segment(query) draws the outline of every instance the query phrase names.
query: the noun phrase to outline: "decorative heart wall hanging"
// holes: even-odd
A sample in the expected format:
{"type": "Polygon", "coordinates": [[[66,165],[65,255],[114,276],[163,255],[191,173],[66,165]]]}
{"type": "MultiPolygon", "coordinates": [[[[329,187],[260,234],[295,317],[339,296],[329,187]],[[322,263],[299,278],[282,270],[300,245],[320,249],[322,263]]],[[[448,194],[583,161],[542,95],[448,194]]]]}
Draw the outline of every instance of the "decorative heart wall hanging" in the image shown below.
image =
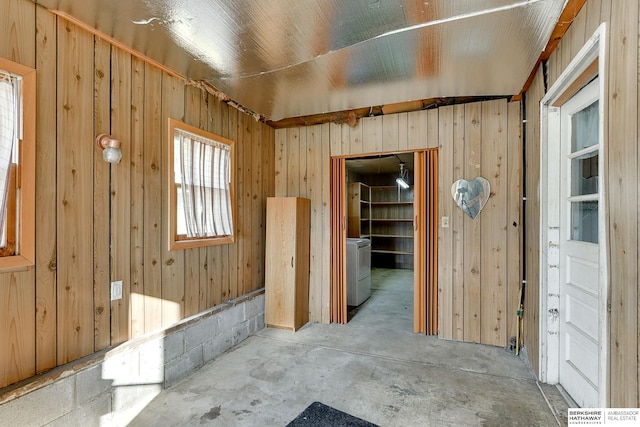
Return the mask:
{"type": "Polygon", "coordinates": [[[460,179],[453,183],[451,190],[452,195],[457,204],[462,210],[466,214],[473,219],[477,217],[487,202],[490,196],[490,185],[488,180],[482,177],[477,177],[470,181],[464,179],[460,179]]]}

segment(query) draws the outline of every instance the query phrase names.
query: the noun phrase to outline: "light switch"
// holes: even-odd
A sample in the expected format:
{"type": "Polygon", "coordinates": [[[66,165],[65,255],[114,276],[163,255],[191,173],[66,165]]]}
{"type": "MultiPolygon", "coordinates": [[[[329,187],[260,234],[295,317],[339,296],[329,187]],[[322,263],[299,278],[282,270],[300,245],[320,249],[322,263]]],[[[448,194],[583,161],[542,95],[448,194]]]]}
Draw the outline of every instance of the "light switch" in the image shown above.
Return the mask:
{"type": "Polygon", "coordinates": [[[449,226],[449,217],[445,217],[447,216],[443,217],[442,217],[441,221],[443,229],[444,228],[448,228],[449,226]]]}
{"type": "Polygon", "coordinates": [[[111,301],[122,299],[122,288],[123,284],[122,280],[118,281],[111,282],[111,301]]]}

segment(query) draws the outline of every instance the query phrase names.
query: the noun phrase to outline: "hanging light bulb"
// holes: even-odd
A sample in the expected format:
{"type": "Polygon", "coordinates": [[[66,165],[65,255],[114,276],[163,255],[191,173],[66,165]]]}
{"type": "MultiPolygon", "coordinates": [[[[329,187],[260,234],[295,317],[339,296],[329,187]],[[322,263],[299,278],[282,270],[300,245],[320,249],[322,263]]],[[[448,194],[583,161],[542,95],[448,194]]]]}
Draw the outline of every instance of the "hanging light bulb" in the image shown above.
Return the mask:
{"type": "Polygon", "coordinates": [[[400,162],[400,173],[398,178],[396,178],[396,184],[403,189],[407,189],[409,188],[408,179],[408,171],[404,169],[404,162],[400,162]]]}

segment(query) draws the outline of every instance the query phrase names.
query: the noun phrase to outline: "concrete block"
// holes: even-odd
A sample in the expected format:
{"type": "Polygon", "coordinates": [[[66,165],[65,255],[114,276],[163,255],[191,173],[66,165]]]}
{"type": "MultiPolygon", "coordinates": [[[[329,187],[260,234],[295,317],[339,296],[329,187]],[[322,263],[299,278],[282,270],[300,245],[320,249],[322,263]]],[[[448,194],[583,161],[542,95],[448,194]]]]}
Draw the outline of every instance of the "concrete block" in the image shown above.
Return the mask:
{"type": "Polygon", "coordinates": [[[181,356],[185,353],[184,340],[184,331],[180,330],[169,334],[164,337],[164,363],[171,361],[181,356]]]}
{"type": "Polygon", "coordinates": [[[115,387],[113,391],[113,400],[112,405],[113,409],[113,413],[118,413],[125,412],[134,407],[139,406],[140,402],[143,401],[149,402],[161,392],[162,388],[162,384],[142,384],[140,385],[132,385],[121,387],[115,387]]]}
{"type": "Polygon", "coordinates": [[[261,330],[265,328],[266,327],[264,314],[261,315],[256,317],[256,332],[261,330]]]}
{"type": "Polygon", "coordinates": [[[103,379],[103,368],[102,363],[81,371],[76,374],[76,406],[80,407],[90,401],[92,401],[102,394],[109,394],[112,386],[112,379],[103,379]]]}
{"type": "Polygon", "coordinates": [[[194,370],[200,367],[204,364],[203,347],[200,346],[193,349],[181,357],[173,360],[165,364],[164,385],[165,388],[169,387],[194,370]]]}
{"type": "Polygon", "coordinates": [[[218,320],[213,315],[200,321],[190,327],[186,330],[184,335],[185,341],[185,350],[188,351],[200,345],[204,342],[211,340],[214,336],[218,334],[219,328],[218,320]]]}
{"type": "Polygon", "coordinates": [[[264,294],[246,302],[245,314],[247,319],[255,317],[259,315],[264,315],[265,303],[264,294]]]}
{"type": "Polygon", "coordinates": [[[241,323],[245,320],[245,315],[244,304],[239,304],[241,305],[234,306],[227,310],[222,311],[219,315],[220,321],[220,331],[231,330],[235,326],[241,323]]]}
{"type": "Polygon", "coordinates": [[[139,354],[140,362],[138,379],[140,384],[162,384],[164,381],[164,366],[165,362],[164,357],[164,338],[158,338],[151,341],[143,343],[139,348],[139,354]]]}
{"type": "Polygon", "coordinates": [[[77,409],[51,422],[47,427],[98,427],[106,425],[113,425],[109,423],[111,416],[111,394],[107,393],[102,395],[98,398],[85,404],[77,409]]]}
{"type": "Polygon", "coordinates": [[[136,384],[139,376],[139,368],[140,362],[138,349],[132,349],[123,353],[108,354],[105,358],[103,362],[102,378],[106,380],[111,380],[113,386],[136,384]]]}
{"type": "Polygon", "coordinates": [[[232,328],[233,345],[236,345],[248,338],[249,334],[249,321],[246,321],[232,328]]]}
{"type": "Polygon", "coordinates": [[[0,406],[0,426],[43,426],[59,418],[72,411],[75,406],[75,376],[70,376],[19,398],[11,401],[0,406]]]}
{"type": "MultiPolygon", "coordinates": [[[[156,384],[154,385],[148,385],[142,388],[129,392],[123,389],[118,391],[115,396],[119,401],[118,407],[113,410],[109,417],[103,416],[103,426],[129,426],[137,416],[144,411],[147,406],[162,392],[162,385],[156,384]]],[[[166,425],[166,423],[159,423],[156,425],[166,425]]]]}
{"type": "Polygon", "coordinates": [[[207,342],[203,344],[203,354],[205,363],[210,361],[217,357],[232,347],[233,343],[232,333],[229,329],[228,331],[224,331],[219,334],[211,341],[207,342]]]}

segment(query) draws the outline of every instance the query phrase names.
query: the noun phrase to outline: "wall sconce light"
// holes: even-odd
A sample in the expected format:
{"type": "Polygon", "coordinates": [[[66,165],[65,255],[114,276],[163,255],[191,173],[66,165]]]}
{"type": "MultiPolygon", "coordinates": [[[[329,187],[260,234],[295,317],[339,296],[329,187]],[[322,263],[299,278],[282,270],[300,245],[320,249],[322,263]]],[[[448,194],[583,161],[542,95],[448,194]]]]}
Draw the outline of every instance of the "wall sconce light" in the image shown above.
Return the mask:
{"type": "Polygon", "coordinates": [[[407,189],[409,188],[408,179],[408,172],[404,167],[404,162],[400,162],[400,173],[398,178],[396,178],[396,181],[399,187],[403,189],[407,189]]]}
{"type": "Polygon", "coordinates": [[[122,153],[120,147],[120,141],[114,138],[110,135],[104,134],[100,134],[96,139],[96,144],[99,148],[103,150],[103,160],[106,162],[115,164],[119,163],[122,157],[122,153]]]}

